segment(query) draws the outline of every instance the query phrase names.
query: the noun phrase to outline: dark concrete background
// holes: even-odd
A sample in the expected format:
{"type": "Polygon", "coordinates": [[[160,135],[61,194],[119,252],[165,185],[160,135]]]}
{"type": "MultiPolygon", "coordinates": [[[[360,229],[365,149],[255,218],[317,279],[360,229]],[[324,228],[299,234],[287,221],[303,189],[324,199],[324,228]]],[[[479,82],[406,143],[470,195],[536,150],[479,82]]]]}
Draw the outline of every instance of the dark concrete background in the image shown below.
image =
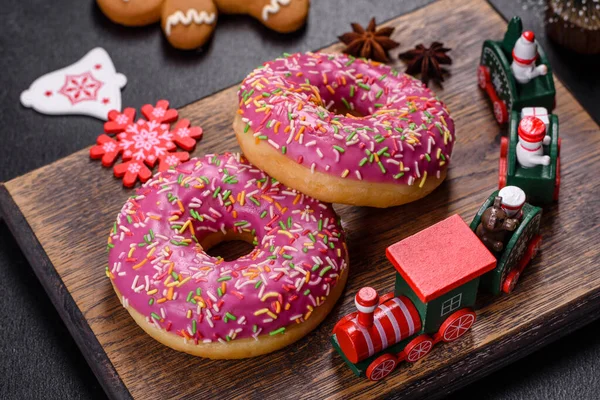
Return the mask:
{"type": "MultiPolygon", "coordinates": [[[[275,35],[250,18],[221,16],[214,40],[203,52],[183,53],[171,49],[163,38],[158,26],[130,29],[113,25],[99,11],[92,0],[3,0],[0,15],[0,118],[3,123],[0,138],[0,181],[5,181],[61,158],[92,144],[102,128],[100,122],[92,118],[72,116],[44,116],[19,106],[19,94],[35,79],[45,73],[76,61],[93,47],[102,46],[109,52],[118,70],[128,76],[128,84],[123,93],[123,105],[136,107],[163,97],[169,99],[174,107],[179,107],[238,82],[255,66],[282,53],[317,49],[335,41],[337,35],[348,30],[348,23],[354,21],[366,23],[371,15],[383,21],[431,2],[426,0],[314,0],[308,26],[292,35],[275,35]]],[[[51,399],[106,398],[102,390],[4,223],[0,220],[0,399],[51,399]]],[[[450,398],[521,399],[600,399],[599,367],[600,345],[600,321],[595,323],[454,394],[450,398]]],[[[547,43],[546,48],[556,72],[585,107],[600,121],[599,58],[580,58],[547,43]]],[[[505,17],[520,13],[529,28],[541,33],[543,0],[491,1],[505,17]]]]}

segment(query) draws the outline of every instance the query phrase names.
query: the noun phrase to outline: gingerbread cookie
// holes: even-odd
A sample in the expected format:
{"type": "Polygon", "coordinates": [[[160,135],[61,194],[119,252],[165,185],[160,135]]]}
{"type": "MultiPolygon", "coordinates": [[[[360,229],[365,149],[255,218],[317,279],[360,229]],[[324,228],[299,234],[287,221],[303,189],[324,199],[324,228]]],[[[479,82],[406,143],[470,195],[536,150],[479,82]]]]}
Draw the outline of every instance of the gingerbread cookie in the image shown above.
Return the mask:
{"type": "Polygon", "coordinates": [[[126,26],[141,26],[151,24],[159,21],[161,16],[161,11],[164,0],[97,0],[97,4],[105,15],[114,22],[126,26]]]}
{"type": "Polygon", "coordinates": [[[255,18],[267,27],[278,32],[285,33],[291,32],[300,28],[305,22],[308,15],[310,0],[214,0],[220,12],[227,14],[246,14],[255,18]]]}
{"type": "Polygon", "coordinates": [[[215,29],[218,13],[233,14],[247,14],[257,19],[267,27],[281,33],[287,33],[299,29],[305,22],[308,15],[310,0],[97,0],[98,4],[103,12],[113,21],[120,24],[130,26],[138,26],[150,24],[161,20],[162,29],[168,40],[175,48],[187,50],[199,47],[206,43],[215,29]]]}
{"type": "Polygon", "coordinates": [[[176,48],[186,50],[193,49],[202,46],[211,36],[216,25],[217,17],[217,8],[212,0],[164,0],[161,25],[164,33],[168,41],[176,48]]]}

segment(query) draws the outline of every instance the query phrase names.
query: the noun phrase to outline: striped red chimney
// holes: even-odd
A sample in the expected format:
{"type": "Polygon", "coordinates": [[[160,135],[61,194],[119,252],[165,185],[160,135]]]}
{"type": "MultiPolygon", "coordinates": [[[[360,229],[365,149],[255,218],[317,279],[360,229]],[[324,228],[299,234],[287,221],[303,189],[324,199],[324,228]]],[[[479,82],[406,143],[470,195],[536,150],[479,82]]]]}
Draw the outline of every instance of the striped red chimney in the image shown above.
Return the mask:
{"type": "Polygon", "coordinates": [[[357,320],[360,325],[364,327],[369,328],[373,325],[373,320],[374,312],[379,302],[379,298],[378,294],[376,290],[370,287],[363,287],[358,292],[355,297],[355,305],[358,311],[358,318],[357,320]]]}

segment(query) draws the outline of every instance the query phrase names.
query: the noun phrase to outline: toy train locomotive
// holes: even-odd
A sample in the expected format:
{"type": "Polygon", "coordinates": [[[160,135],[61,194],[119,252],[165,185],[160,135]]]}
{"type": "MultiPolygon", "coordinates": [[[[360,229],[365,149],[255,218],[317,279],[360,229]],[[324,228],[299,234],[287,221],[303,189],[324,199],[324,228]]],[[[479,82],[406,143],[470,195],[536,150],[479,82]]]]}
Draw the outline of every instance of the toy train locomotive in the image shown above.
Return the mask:
{"type": "Polygon", "coordinates": [[[501,139],[499,171],[499,189],[484,202],[468,227],[457,214],[387,248],[387,256],[397,271],[394,291],[381,297],[370,287],[363,287],[355,297],[356,311],[343,317],[334,327],[331,340],[334,347],[355,374],[377,382],[392,372],[401,361],[415,362],[426,356],[436,343],[456,341],[474,325],[476,315],[473,309],[479,290],[496,294],[513,292],[524,269],[539,250],[541,243],[540,229],[541,209],[525,202],[526,198],[534,204],[558,201],[560,181],[560,146],[558,117],[548,112],[555,107],[555,91],[551,68],[532,31],[523,31],[521,20],[516,16],[510,22],[503,40],[498,42],[490,40],[484,41],[478,73],[479,86],[491,97],[496,122],[503,124],[510,122],[508,136],[501,139]]]}
{"type": "Polygon", "coordinates": [[[525,193],[517,187],[508,186],[494,193],[483,204],[469,226],[457,214],[387,248],[387,256],[397,271],[394,291],[380,297],[374,289],[367,287],[361,289],[355,297],[356,312],[346,315],[335,325],[331,339],[334,347],[355,374],[376,381],[383,379],[402,361],[415,362],[426,356],[436,343],[453,341],[463,336],[472,326],[477,316],[473,309],[479,289],[495,294],[512,292],[524,268],[536,254],[541,243],[539,232],[542,210],[525,202],[525,193]]]}
{"type": "Polygon", "coordinates": [[[534,32],[524,31],[520,18],[516,17],[510,21],[503,41],[486,40],[483,45],[481,57],[477,72],[479,85],[488,95],[492,101],[495,119],[501,124],[509,122],[508,136],[501,139],[499,171],[499,188],[509,185],[518,186],[526,192],[528,200],[535,204],[549,203],[558,200],[560,183],[560,145],[558,116],[548,113],[555,107],[555,91],[551,69],[544,52],[535,39],[534,32]]]}

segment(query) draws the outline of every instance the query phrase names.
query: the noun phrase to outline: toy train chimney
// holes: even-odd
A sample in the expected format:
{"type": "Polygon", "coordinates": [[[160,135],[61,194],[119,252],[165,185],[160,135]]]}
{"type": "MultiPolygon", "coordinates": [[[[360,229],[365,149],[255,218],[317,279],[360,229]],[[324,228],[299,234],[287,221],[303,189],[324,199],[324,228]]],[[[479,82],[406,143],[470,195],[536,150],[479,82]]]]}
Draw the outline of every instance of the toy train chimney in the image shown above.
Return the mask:
{"type": "Polygon", "coordinates": [[[358,311],[358,316],[357,320],[360,325],[369,329],[373,324],[374,312],[379,302],[379,298],[378,294],[376,290],[370,287],[363,287],[358,292],[355,297],[355,305],[358,311]]]}

